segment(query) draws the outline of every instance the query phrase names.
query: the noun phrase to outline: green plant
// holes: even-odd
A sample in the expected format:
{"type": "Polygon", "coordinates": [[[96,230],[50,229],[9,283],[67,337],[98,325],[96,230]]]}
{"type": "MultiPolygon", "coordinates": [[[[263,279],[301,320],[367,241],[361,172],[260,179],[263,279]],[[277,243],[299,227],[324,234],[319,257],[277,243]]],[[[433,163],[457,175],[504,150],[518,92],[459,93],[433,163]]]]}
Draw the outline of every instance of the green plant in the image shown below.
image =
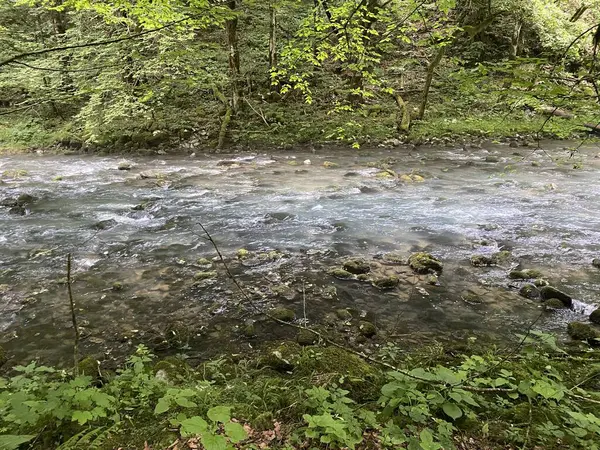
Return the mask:
{"type": "Polygon", "coordinates": [[[186,419],[182,414],[172,422],[180,425],[180,432],[183,437],[187,437],[198,436],[203,446],[206,450],[226,450],[234,448],[233,444],[237,444],[247,438],[247,433],[241,424],[231,418],[231,408],[226,406],[217,406],[208,410],[207,415],[208,421],[199,416],[194,416],[186,419]]]}

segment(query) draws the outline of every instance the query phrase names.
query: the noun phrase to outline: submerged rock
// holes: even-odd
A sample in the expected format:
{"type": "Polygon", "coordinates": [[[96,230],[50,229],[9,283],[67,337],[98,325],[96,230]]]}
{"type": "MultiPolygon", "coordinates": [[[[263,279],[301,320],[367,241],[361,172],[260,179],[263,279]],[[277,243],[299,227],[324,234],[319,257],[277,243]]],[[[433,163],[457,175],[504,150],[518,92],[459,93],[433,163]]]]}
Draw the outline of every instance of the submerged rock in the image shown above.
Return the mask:
{"type": "Polygon", "coordinates": [[[338,164],[329,161],[325,161],[323,164],[323,167],[326,168],[334,168],[338,167],[338,164]]]}
{"type": "Polygon", "coordinates": [[[572,322],[568,324],[567,331],[570,337],[575,340],[589,341],[595,341],[596,339],[600,339],[600,332],[591,325],[579,322],[572,322]]]}
{"type": "Polygon", "coordinates": [[[270,316],[278,320],[288,322],[292,322],[295,318],[295,312],[289,308],[281,307],[277,307],[269,311],[270,316]]]}
{"type": "Polygon", "coordinates": [[[545,286],[540,289],[541,298],[544,300],[554,299],[558,299],[563,302],[564,306],[571,307],[572,305],[572,297],[565,293],[551,286],[545,286]]]}
{"type": "Polygon", "coordinates": [[[592,265],[597,268],[600,268],[600,258],[594,258],[592,261],[592,265]]]}
{"type": "Polygon", "coordinates": [[[491,266],[495,264],[495,261],[490,257],[483,255],[475,255],[471,256],[470,261],[471,265],[475,267],[482,267],[491,266]]]}
{"type": "Polygon", "coordinates": [[[591,313],[589,319],[592,323],[599,324],[600,324],[600,308],[598,308],[591,313]]]}
{"type": "Polygon", "coordinates": [[[248,250],[242,248],[237,251],[237,257],[240,259],[244,259],[249,257],[250,253],[248,250]]]}
{"type": "Polygon", "coordinates": [[[127,171],[131,170],[132,166],[132,165],[130,162],[126,161],[120,161],[118,165],[117,169],[123,171],[127,171]]]}
{"type": "Polygon", "coordinates": [[[336,278],[345,280],[354,278],[353,274],[341,268],[331,268],[327,273],[332,276],[336,278]]]}
{"type": "Polygon", "coordinates": [[[359,330],[360,334],[368,338],[370,338],[376,335],[377,334],[377,330],[375,326],[375,325],[370,322],[365,321],[361,321],[359,325],[359,330]]]}
{"type": "Polygon", "coordinates": [[[34,203],[37,199],[33,196],[29,194],[22,194],[18,196],[16,200],[16,204],[19,206],[25,206],[34,203]]]}
{"type": "Polygon", "coordinates": [[[368,262],[364,260],[360,259],[353,259],[346,261],[343,265],[343,269],[350,273],[358,275],[359,274],[364,274],[370,272],[370,266],[368,262]]]}
{"type": "Polygon", "coordinates": [[[93,225],[93,228],[100,231],[105,230],[112,228],[118,224],[118,222],[114,219],[106,219],[108,220],[103,220],[98,222],[93,225]]]}
{"type": "Polygon", "coordinates": [[[520,289],[518,294],[525,298],[530,299],[536,299],[540,297],[540,292],[535,285],[531,284],[527,284],[523,286],[520,289]]]}
{"type": "Polygon", "coordinates": [[[441,261],[428,253],[423,252],[419,252],[414,254],[409,257],[408,261],[409,265],[415,272],[423,274],[429,273],[431,271],[437,272],[441,272],[443,268],[441,261]]]}
{"type": "Polygon", "coordinates": [[[564,303],[560,300],[555,298],[551,298],[551,299],[546,300],[543,304],[546,309],[561,309],[565,308],[565,307],[564,303]]]}
{"type": "Polygon", "coordinates": [[[534,269],[527,269],[523,270],[514,270],[509,273],[509,279],[519,279],[523,280],[540,278],[544,277],[541,271],[534,269]]]}
{"type": "Polygon", "coordinates": [[[386,276],[374,278],[372,281],[372,285],[378,289],[383,290],[394,289],[399,283],[399,278],[394,275],[386,276]]]}

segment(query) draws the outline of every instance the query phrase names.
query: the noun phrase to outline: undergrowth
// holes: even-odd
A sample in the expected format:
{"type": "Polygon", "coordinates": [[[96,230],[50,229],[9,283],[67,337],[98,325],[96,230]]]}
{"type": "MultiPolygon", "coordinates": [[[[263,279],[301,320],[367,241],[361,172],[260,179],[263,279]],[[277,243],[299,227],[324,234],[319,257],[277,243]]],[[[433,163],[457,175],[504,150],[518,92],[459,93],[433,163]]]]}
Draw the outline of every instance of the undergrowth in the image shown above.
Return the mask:
{"type": "Polygon", "coordinates": [[[534,331],[511,354],[490,348],[475,352],[427,348],[406,356],[391,344],[386,346],[377,357],[397,367],[394,371],[364,363],[355,355],[338,348],[313,346],[304,348],[285,343],[242,361],[214,360],[193,369],[182,360],[172,358],[156,363],[153,355],[142,345],[117,373],[104,372],[75,376],[67,371],[35,364],[15,367],[10,377],[0,379],[0,448],[108,449],[113,448],[193,449],[322,448],[401,448],[429,450],[461,448],[577,448],[594,450],[600,448],[600,353],[596,348],[581,347],[567,352],[558,346],[553,336],[534,331]]]}

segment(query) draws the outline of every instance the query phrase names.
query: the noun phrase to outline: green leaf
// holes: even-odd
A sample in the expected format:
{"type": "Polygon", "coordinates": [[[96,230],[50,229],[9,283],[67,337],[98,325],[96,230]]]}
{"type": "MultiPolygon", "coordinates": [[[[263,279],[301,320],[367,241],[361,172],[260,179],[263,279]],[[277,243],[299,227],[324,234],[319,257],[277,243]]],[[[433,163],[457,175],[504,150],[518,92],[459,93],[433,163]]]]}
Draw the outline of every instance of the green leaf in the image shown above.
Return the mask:
{"type": "Polygon", "coordinates": [[[209,431],[208,423],[202,418],[198,416],[194,416],[181,422],[180,434],[184,437],[195,436],[209,431]]]}
{"type": "Polygon", "coordinates": [[[447,402],[442,406],[443,412],[454,420],[458,419],[459,418],[463,415],[462,411],[455,403],[451,403],[447,402]]]}
{"type": "Polygon", "coordinates": [[[206,450],[228,450],[227,441],[223,436],[211,434],[212,433],[208,433],[203,436],[201,440],[202,444],[206,450]]]}
{"type": "Polygon", "coordinates": [[[155,408],[154,413],[155,414],[161,414],[169,410],[170,406],[170,402],[166,399],[164,398],[160,398],[155,408]]]}
{"type": "Polygon", "coordinates": [[[238,423],[231,422],[227,422],[224,426],[225,432],[230,441],[235,444],[246,439],[247,438],[247,434],[242,425],[238,423]]]}
{"type": "Polygon", "coordinates": [[[81,425],[82,425],[93,419],[93,414],[89,411],[74,411],[72,415],[72,421],[76,421],[81,425]]]}
{"type": "Polygon", "coordinates": [[[0,435],[0,449],[5,450],[16,450],[20,445],[28,442],[35,438],[35,435],[0,435]]]}
{"type": "Polygon", "coordinates": [[[216,423],[217,422],[225,423],[229,421],[231,417],[230,416],[231,407],[222,406],[218,406],[212,408],[208,410],[207,415],[210,420],[216,423]]]}
{"type": "Polygon", "coordinates": [[[175,397],[175,402],[180,406],[187,408],[195,407],[198,405],[184,397],[177,397],[176,399],[175,397]]]}

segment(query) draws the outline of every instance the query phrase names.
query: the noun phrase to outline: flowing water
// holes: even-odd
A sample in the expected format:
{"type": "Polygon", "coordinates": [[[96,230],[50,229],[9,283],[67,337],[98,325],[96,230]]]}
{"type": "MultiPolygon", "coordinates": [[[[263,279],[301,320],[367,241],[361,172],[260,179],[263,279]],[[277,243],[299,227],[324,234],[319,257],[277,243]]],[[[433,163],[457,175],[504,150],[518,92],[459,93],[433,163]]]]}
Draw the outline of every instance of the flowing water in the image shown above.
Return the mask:
{"type": "Polygon", "coordinates": [[[151,342],[159,352],[172,334],[184,352],[205,355],[248,348],[259,341],[280,338],[285,332],[261,319],[257,309],[285,304],[314,326],[326,322],[332,311],[346,307],[358,318],[368,318],[380,328],[379,343],[392,338],[409,345],[426,337],[492,334],[503,337],[521,331],[537,319],[536,327],[562,333],[570,320],[584,321],[600,300],[600,270],[591,266],[592,258],[600,256],[600,215],[598,211],[600,161],[597,147],[583,148],[571,159],[561,143],[548,142],[541,151],[490,145],[484,149],[434,148],[347,151],[322,149],[308,153],[183,157],[164,156],[129,158],[132,170],[118,170],[120,157],[19,155],[1,157],[0,214],[0,342],[16,363],[36,357],[55,363],[68,363],[73,336],[65,282],[67,253],[73,254],[73,290],[81,329],[83,350],[109,359],[130,352],[138,342],[151,342]],[[423,249],[442,259],[445,268],[436,286],[405,272],[405,282],[392,291],[379,291],[365,282],[336,280],[325,272],[348,256],[359,256],[375,263],[387,251],[406,255],[423,249]],[[539,303],[518,296],[519,283],[507,279],[507,272],[516,266],[540,269],[551,282],[577,299],[570,310],[544,312],[539,303]],[[194,281],[194,274],[202,269],[198,257],[214,258],[214,249],[204,237],[199,222],[207,228],[255,302],[253,309],[246,303],[217,262],[218,278],[194,281]],[[473,254],[492,254],[500,249],[511,251],[512,259],[499,267],[477,268],[469,266],[473,254]],[[235,255],[241,247],[254,254],[278,250],[277,257],[241,265],[235,255]],[[419,174],[424,180],[386,177],[378,167],[387,167],[400,174],[419,174]],[[241,331],[251,320],[258,320],[258,338],[248,337],[241,331]],[[273,285],[290,289],[274,294],[273,285]],[[184,323],[185,333],[176,328],[184,323]]]}

